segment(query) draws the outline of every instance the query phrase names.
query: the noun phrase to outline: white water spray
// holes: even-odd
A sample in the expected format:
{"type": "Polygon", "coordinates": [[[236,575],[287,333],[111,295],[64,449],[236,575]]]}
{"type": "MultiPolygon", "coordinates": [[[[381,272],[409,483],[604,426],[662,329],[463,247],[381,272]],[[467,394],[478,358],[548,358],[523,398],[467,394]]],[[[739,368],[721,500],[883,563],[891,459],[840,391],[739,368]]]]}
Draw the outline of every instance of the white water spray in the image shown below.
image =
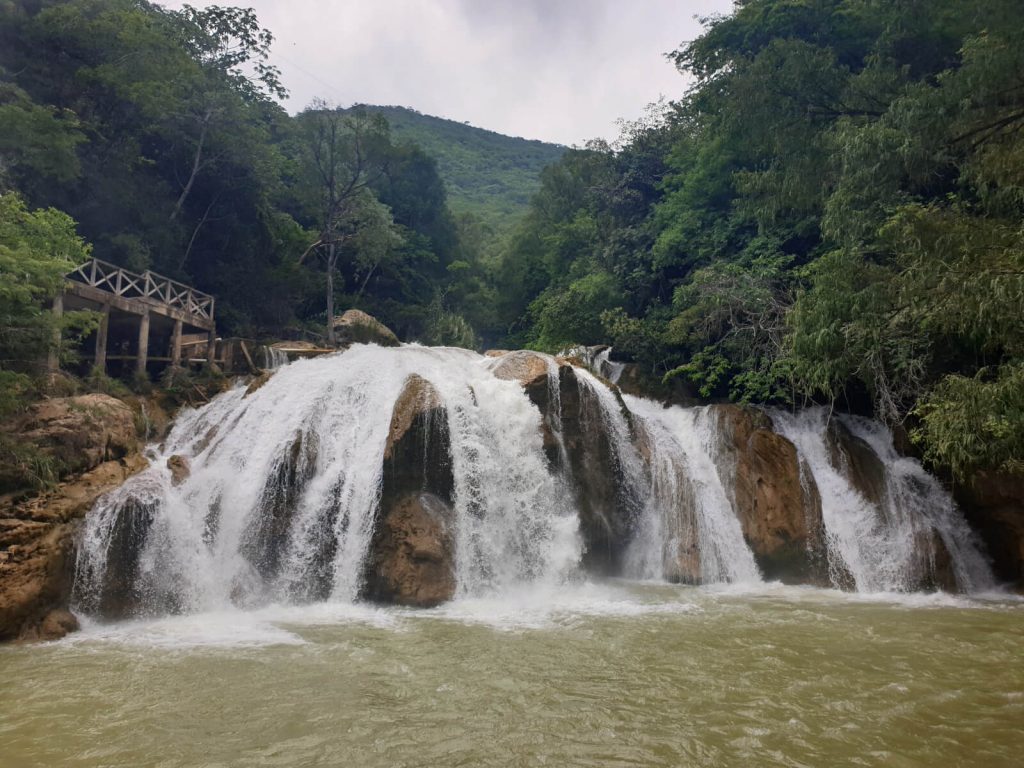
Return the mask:
{"type": "Polygon", "coordinates": [[[642,418],[647,429],[651,454],[652,478],[644,518],[644,529],[631,548],[630,559],[635,575],[646,578],[698,578],[702,583],[727,582],[754,583],[762,580],[713,458],[714,447],[719,438],[714,420],[705,408],[662,407],[651,401],[626,395],[625,399],[631,411],[642,418]],[[678,569],[686,566],[697,573],[679,573],[678,569]]]}
{"type": "Polygon", "coordinates": [[[409,375],[416,373],[434,385],[447,409],[455,484],[457,574],[459,594],[481,594],[520,582],[557,581],[573,570],[580,557],[578,526],[572,505],[559,493],[543,453],[538,413],[517,382],[495,379],[481,357],[463,350],[409,346],[396,349],[357,345],[346,352],[287,365],[248,398],[240,386],[199,409],[181,414],[164,445],[154,451],[152,467],[100,502],[88,517],[79,553],[76,599],[85,611],[95,610],[111,561],[112,532],[143,503],[152,521],[138,557],[138,584],[145,584],[146,600],[187,612],[268,602],[319,599],[350,601],[358,597],[380,494],[382,462],[393,407],[409,375]],[[174,486],[166,462],[171,455],[184,456],[192,472],[180,486],[174,486]]]}

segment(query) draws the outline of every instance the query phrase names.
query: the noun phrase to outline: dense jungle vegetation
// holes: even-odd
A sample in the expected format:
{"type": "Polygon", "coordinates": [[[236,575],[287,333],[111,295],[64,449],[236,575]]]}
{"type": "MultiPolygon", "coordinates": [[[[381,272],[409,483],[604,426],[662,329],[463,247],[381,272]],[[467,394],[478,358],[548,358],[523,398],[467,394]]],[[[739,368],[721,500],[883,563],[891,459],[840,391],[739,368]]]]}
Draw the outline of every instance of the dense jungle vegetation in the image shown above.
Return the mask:
{"type": "Polygon", "coordinates": [[[962,477],[981,467],[1021,472],[1024,453],[1024,36],[1024,6],[1017,0],[738,0],[732,15],[707,20],[705,33],[670,56],[693,80],[678,99],[629,124],[614,145],[598,141],[570,151],[546,168],[525,216],[515,222],[452,214],[437,163],[461,157],[462,149],[443,152],[413,131],[392,131],[381,115],[314,105],[292,118],[274,101],[281,91],[268,33],[250,11],[224,8],[171,12],[139,0],[0,1],[0,149],[4,220],[0,228],[1,368],[19,372],[47,329],[35,302],[62,267],[87,253],[136,269],[151,268],[216,294],[224,333],[279,335],[324,325],[328,283],[334,307],[358,306],[388,322],[404,339],[463,345],[519,345],[554,351],[570,345],[608,343],[657,379],[684,381],[703,397],[783,404],[834,402],[912,426],[926,458],[962,477]]]}
{"type": "Polygon", "coordinates": [[[909,418],[926,457],[962,476],[981,466],[1020,470],[1024,451],[1024,45],[1024,5],[1014,0],[742,0],[731,17],[710,20],[704,35],[672,54],[677,67],[694,75],[695,84],[663,114],[633,123],[618,150],[597,144],[571,153],[543,173],[543,184],[502,265],[502,310],[517,341],[552,350],[570,343],[608,343],[665,378],[683,377],[704,395],[785,404],[838,401],[896,422],[909,418]]]}

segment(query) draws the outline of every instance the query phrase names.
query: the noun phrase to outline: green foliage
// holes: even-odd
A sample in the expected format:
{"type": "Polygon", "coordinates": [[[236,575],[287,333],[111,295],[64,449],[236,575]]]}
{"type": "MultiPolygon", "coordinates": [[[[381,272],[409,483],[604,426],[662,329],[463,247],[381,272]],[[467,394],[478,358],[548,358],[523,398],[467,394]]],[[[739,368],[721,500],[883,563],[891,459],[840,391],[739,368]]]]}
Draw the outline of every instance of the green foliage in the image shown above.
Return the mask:
{"type": "Polygon", "coordinates": [[[534,344],[540,349],[552,352],[582,344],[595,344],[603,338],[603,327],[600,314],[619,305],[621,299],[615,278],[606,272],[594,271],[575,280],[564,289],[556,288],[549,289],[534,301],[530,308],[531,314],[536,317],[535,326],[537,334],[534,344]]]}
{"type": "Polygon", "coordinates": [[[67,313],[59,322],[49,310],[50,301],[60,292],[65,274],[88,258],[90,249],[77,234],[74,221],[64,213],[53,209],[30,211],[17,193],[0,193],[0,373],[4,373],[3,394],[0,398],[0,415],[13,409],[30,386],[28,374],[37,373],[51,345],[58,321],[64,329],[88,330],[90,326],[89,317],[79,313],[67,313]]]}
{"type": "Polygon", "coordinates": [[[1024,94],[1024,6],[1012,0],[909,2],[870,0],[742,0],[731,15],[710,19],[704,34],[672,55],[677,65],[695,78],[692,87],[663,114],[631,131],[615,146],[568,153],[542,176],[542,187],[504,256],[499,275],[508,288],[500,311],[514,340],[551,343],[561,339],[612,341],[618,351],[668,380],[683,375],[706,396],[775,403],[836,402],[898,422],[914,411],[924,420],[919,436],[927,457],[962,474],[983,467],[1020,468],[1020,366],[1024,365],[1024,94]],[[571,289],[588,275],[598,275],[601,291],[571,289]]]}
{"type": "Polygon", "coordinates": [[[972,472],[980,468],[992,468],[1024,475],[1024,364],[1007,365],[994,372],[984,369],[973,377],[954,375],[947,376],[916,406],[915,413],[921,418],[922,426],[912,435],[924,448],[926,457],[937,464],[949,467],[960,480],[968,480],[972,472]]]}

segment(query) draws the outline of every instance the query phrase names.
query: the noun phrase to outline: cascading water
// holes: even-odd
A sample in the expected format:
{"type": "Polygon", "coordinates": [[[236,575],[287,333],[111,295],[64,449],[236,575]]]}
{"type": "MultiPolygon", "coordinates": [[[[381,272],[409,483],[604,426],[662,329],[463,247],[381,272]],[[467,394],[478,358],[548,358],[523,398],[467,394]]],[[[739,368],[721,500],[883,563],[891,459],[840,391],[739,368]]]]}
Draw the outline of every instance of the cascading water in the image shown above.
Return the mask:
{"type": "Polygon", "coordinates": [[[497,379],[488,371],[484,359],[463,350],[410,346],[394,349],[358,345],[341,354],[290,364],[247,398],[243,387],[223,394],[203,408],[182,414],[164,445],[154,451],[152,467],[100,502],[88,517],[79,553],[75,601],[87,613],[96,611],[113,581],[130,578],[140,602],[156,610],[196,611],[224,606],[313,599],[353,600],[358,597],[381,487],[382,459],[394,404],[408,376],[416,373],[436,387],[448,414],[455,492],[457,574],[459,594],[477,594],[523,581],[558,581],[580,560],[580,545],[574,509],[557,490],[542,449],[539,414],[517,382],[497,379]],[[191,464],[191,475],[175,486],[166,460],[176,454],[191,464]],[[133,529],[135,553],[113,552],[126,525],[133,529]]]}
{"type": "Polygon", "coordinates": [[[597,413],[584,412],[586,419],[600,419],[600,424],[591,426],[605,432],[610,438],[615,478],[620,485],[620,503],[627,508],[623,515],[633,523],[637,522],[643,508],[645,496],[646,474],[642,459],[636,447],[632,429],[626,417],[628,410],[624,401],[620,401],[613,392],[588,371],[583,369],[575,369],[578,385],[590,395],[590,400],[598,405],[597,413]]]}
{"type": "Polygon", "coordinates": [[[275,347],[265,345],[260,347],[260,351],[262,367],[267,370],[275,370],[288,363],[289,359],[287,353],[275,347]]]}
{"type": "Polygon", "coordinates": [[[594,359],[594,367],[597,372],[613,383],[617,384],[625,368],[625,364],[609,359],[613,348],[609,347],[598,354],[594,359]]]}
{"type": "Polygon", "coordinates": [[[718,438],[717,427],[705,408],[662,407],[651,401],[626,395],[624,399],[632,412],[643,419],[649,443],[651,468],[651,487],[647,497],[643,528],[631,547],[629,562],[633,574],[640,577],[703,582],[759,582],[760,575],[752,553],[746,542],[713,458],[714,445],[718,438]]]}
{"type": "MultiPolygon", "coordinates": [[[[512,352],[507,365],[530,373],[520,382],[492,360],[464,350],[410,346],[393,349],[357,345],[342,353],[285,365],[251,394],[239,385],[202,408],[181,413],[164,444],[150,448],[151,467],[99,502],[88,516],[78,551],[74,604],[80,611],[111,616],[324,600],[351,602],[364,595],[369,557],[381,516],[384,462],[395,410],[411,377],[418,376],[436,391],[446,442],[451,477],[450,512],[454,593],[458,598],[502,593],[519,585],[560,585],[584,567],[597,572],[692,583],[759,583],[761,576],[736,506],[736,467],[723,459],[722,433],[714,408],[668,408],[641,398],[619,395],[587,371],[547,356],[512,352]],[[546,375],[545,395],[531,384],[546,375]]],[[[874,501],[854,486],[854,468],[845,465],[826,411],[816,408],[799,414],[772,413],[775,428],[796,446],[805,498],[818,498],[833,584],[867,592],[906,591],[934,585],[976,592],[994,585],[989,568],[949,496],[915,461],[896,455],[889,432],[876,423],[844,416],[840,423],[882,478],[874,501]],[[938,576],[953,573],[955,585],[938,576]]]]}
{"type": "Polygon", "coordinates": [[[874,453],[883,474],[884,488],[879,499],[872,501],[851,480],[852,469],[830,439],[828,409],[814,408],[795,414],[777,411],[770,414],[778,431],[793,442],[812,474],[819,493],[833,582],[838,584],[851,579],[857,592],[911,591],[922,587],[935,577],[937,555],[949,557],[958,588],[967,592],[991,589],[995,581],[976,541],[947,492],[913,459],[897,455],[890,432],[881,424],[847,416],[835,418],[874,453]]]}

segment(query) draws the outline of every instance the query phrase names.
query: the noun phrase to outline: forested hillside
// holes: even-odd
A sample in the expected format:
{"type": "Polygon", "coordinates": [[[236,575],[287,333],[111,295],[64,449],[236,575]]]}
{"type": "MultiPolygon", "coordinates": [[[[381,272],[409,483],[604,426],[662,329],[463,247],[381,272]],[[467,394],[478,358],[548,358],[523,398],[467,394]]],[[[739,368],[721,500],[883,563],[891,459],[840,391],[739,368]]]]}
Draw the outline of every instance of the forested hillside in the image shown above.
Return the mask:
{"type": "Polygon", "coordinates": [[[283,91],[269,57],[272,36],[249,10],[214,7],[173,12],[140,0],[20,0],[0,5],[0,189],[21,196],[30,209],[52,207],[71,215],[95,256],[136,270],[152,269],[218,296],[218,325],[225,334],[278,335],[326,326],[325,286],[330,276],[336,307],[358,306],[381,317],[407,338],[473,344],[469,327],[451,313],[448,295],[466,297],[475,290],[474,254],[463,248],[434,159],[416,146],[392,135],[386,122],[358,111],[345,113],[317,103],[292,118],[274,100],[283,91]]]}
{"type": "Polygon", "coordinates": [[[741,0],[730,17],[711,20],[704,35],[674,52],[673,59],[697,82],[659,121],[632,125],[620,152],[598,147],[572,152],[543,174],[543,187],[503,261],[503,312],[518,342],[553,350],[571,343],[609,342],[659,376],[685,378],[705,396],[785,404],[832,401],[894,421],[909,419],[926,457],[962,476],[981,466],[1020,471],[1024,448],[1024,40],[1024,6],[1017,0],[741,0]]]}
{"type": "Polygon", "coordinates": [[[447,186],[450,206],[455,214],[471,213],[498,233],[504,233],[527,208],[532,197],[539,189],[539,174],[543,167],[560,159],[566,148],[554,144],[507,136],[447,119],[422,114],[412,109],[393,106],[364,106],[367,112],[383,114],[397,140],[411,141],[437,160],[439,171],[447,186]]]}

